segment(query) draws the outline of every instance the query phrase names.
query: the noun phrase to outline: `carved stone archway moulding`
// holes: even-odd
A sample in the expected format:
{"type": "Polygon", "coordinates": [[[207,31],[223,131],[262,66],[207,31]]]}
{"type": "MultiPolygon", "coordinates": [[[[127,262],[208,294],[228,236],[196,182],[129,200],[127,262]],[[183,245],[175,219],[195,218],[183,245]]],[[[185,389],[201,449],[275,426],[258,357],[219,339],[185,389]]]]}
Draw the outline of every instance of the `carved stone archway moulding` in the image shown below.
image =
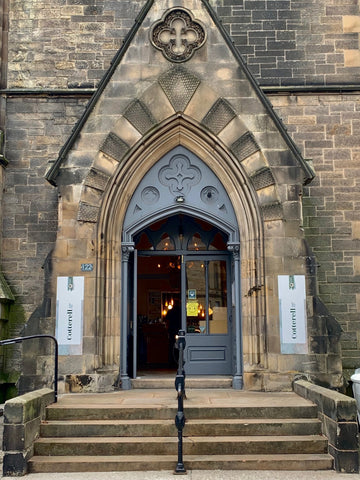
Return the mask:
{"type": "Polygon", "coordinates": [[[98,192],[104,192],[111,177],[116,171],[118,164],[122,163],[136,143],[146,141],[149,130],[153,136],[154,129],[162,132],[162,126],[171,122],[176,113],[187,121],[190,127],[201,135],[205,131],[207,137],[232,153],[234,162],[243,170],[244,176],[250,183],[250,189],[255,195],[254,202],[261,208],[261,215],[264,221],[281,220],[283,216],[281,197],[272,169],[253,135],[227,100],[220,97],[204,82],[178,64],[160,75],[157,82],[148,88],[141,97],[129,103],[113,128],[104,139],[85,180],[79,203],[78,221],[97,223],[102,196],[98,192]],[[152,98],[167,99],[168,103],[159,110],[152,98]],[[110,160],[104,169],[104,156],[110,160]],[[95,196],[90,193],[96,191],[98,201],[94,202],[95,196]]]}
{"type": "MultiPolygon", "coordinates": [[[[258,240],[263,237],[261,217],[256,200],[256,195],[248,181],[240,165],[236,164],[221,143],[215,144],[214,139],[182,116],[176,116],[160,126],[154,134],[145,138],[134,147],[111,179],[104,195],[98,226],[99,262],[98,278],[102,279],[98,284],[98,296],[109,300],[100,303],[101,311],[97,311],[97,317],[102,324],[98,326],[98,331],[102,331],[103,342],[102,347],[102,357],[105,365],[116,365],[120,356],[118,337],[111,337],[111,330],[120,317],[120,301],[119,296],[114,297],[112,292],[121,291],[122,229],[129,202],[141,179],[152,166],[168,152],[180,145],[191,151],[213,170],[221,180],[236,212],[241,238],[241,255],[247,260],[241,269],[242,290],[247,291],[255,284],[264,284],[262,243],[258,240]],[[248,186],[239,189],[238,185],[248,186]]],[[[248,345],[255,343],[248,338],[253,335],[263,338],[262,331],[254,331],[251,321],[264,331],[265,326],[260,323],[264,319],[265,299],[261,301],[252,297],[242,298],[242,317],[244,328],[244,352],[248,361],[255,365],[266,365],[265,344],[258,344],[255,352],[253,344],[250,352],[248,345]],[[258,317],[254,323],[254,315],[258,317]]]]}
{"type": "MultiPolygon", "coordinates": [[[[178,145],[182,145],[203,160],[222,182],[236,212],[241,242],[241,300],[243,332],[243,353],[245,373],[267,369],[268,356],[266,352],[267,330],[265,287],[257,290],[256,295],[247,295],[253,288],[265,285],[264,265],[264,229],[275,220],[275,235],[284,235],[283,211],[284,189],[279,188],[275,180],[276,174],[253,134],[247,127],[230,102],[220,96],[200,78],[179,64],[161,73],[156,81],[121,111],[109,134],[104,136],[83,183],[77,218],[81,224],[92,223],[98,232],[96,282],[96,324],[99,365],[109,368],[118,366],[120,353],[119,328],[122,254],[121,250],[122,240],[121,235],[125,213],[131,197],[142,177],[163,156],[178,145]],[[162,107],[157,109],[158,102],[152,102],[157,97],[162,107]]],[[[85,138],[77,145],[81,148],[85,138]]],[[[276,309],[271,308],[273,317],[276,309]]],[[[277,323],[271,318],[272,324],[277,323]]]]}

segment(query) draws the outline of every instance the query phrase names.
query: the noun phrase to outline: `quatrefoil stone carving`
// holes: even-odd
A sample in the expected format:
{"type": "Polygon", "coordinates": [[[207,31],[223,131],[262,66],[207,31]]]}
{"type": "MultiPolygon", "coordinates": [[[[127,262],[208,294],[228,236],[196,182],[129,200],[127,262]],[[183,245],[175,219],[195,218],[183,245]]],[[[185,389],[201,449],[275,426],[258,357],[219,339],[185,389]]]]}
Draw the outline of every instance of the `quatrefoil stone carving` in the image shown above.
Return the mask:
{"type": "Polygon", "coordinates": [[[174,196],[179,195],[186,195],[190,192],[191,188],[199,183],[202,177],[200,169],[191,163],[188,157],[182,154],[177,154],[172,156],[168,164],[168,165],[162,167],[159,172],[158,177],[161,184],[169,188],[169,190],[174,196]]]}
{"type": "Polygon", "coordinates": [[[206,32],[204,28],[198,20],[194,20],[192,14],[184,8],[175,8],[165,13],[162,19],[154,24],[151,30],[150,37],[152,43],[157,49],[161,50],[164,56],[170,61],[179,63],[184,62],[190,59],[196,50],[202,47],[206,40],[206,32]]]}

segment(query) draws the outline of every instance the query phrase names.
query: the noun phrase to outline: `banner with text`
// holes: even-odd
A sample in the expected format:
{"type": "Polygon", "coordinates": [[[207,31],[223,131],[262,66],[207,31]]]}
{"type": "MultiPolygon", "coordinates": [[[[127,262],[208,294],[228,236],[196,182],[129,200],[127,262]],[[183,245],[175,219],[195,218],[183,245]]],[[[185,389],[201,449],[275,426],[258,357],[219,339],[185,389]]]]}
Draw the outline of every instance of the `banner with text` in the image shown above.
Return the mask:
{"type": "Polygon", "coordinates": [[[82,355],[83,319],[84,285],[84,277],[77,276],[75,277],[57,277],[57,302],[56,325],[56,336],[59,346],[59,355],[82,355]]]}
{"type": "Polygon", "coordinates": [[[281,353],[286,354],[304,354],[308,353],[307,338],[306,298],[305,279],[305,275],[279,275],[278,280],[279,306],[280,314],[280,331],[281,353]]]}

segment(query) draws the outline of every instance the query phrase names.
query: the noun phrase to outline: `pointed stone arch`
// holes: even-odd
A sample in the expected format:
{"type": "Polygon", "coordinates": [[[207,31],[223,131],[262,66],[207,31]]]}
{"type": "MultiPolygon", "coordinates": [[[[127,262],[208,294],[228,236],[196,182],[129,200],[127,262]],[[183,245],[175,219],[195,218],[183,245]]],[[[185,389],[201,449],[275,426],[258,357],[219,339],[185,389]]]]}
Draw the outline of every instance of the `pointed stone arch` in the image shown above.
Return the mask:
{"type": "MultiPolygon", "coordinates": [[[[233,155],[233,161],[242,167],[243,175],[249,180],[257,194],[257,201],[265,220],[282,219],[283,215],[281,197],[276,180],[276,174],[255,135],[246,126],[241,116],[227,99],[221,97],[205,82],[184,68],[177,65],[161,74],[156,82],[146,89],[141,96],[128,104],[116,122],[100,143],[99,149],[84,180],[79,206],[78,220],[96,223],[103,194],[107,184],[138,142],[142,142],[153,135],[154,129],[161,131],[162,127],[178,116],[183,118],[205,132],[213,140],[222,144],[233,155]]],[[[90,139],[85,135],[80,142],[86,142],[90,139]]],[[[286,160],[292,157],[288,152],[286,160]]]]}
{"type": "MultiPolygon", "coordinates": [[[[275,278],[289,268],[286,263],[291,262],[291,271],[303,272],[305,256],[301,230],[301,190],[307,171],[279,132],[268,112],[254,97],[250,99],[261,113],[261,126],[257,125],[257,115],[242,112],[241,98],[231,100],[222,97],[199,76],[181,67],[177,66],[166,70],[136,98],[118,106],[119,99],[114,99],[110,115],[100,101],[94,114],[84,126],[82,131],[59,171],[59,181],[66,200],[70,191],[69,211],[76,211],[75,227],[81,245],[85,245],[84,236],[93,235],[95,247],[89,245],[88,250],[96,262],[93,284],[92,308],[87,320],[89,345],[96,344],[92,350],[95,368],[106,368],[113,372],[119,368],[120,344],[120,320],[121,262],[124,257],[121,233],[125,213],[131,197],[142,177],[161,157],[178,145],[182,145],[203,161],[221,180],[236,212],[241,244],[241,304],[243,359],[245,372],[257,388],[264,389],[265,375],[271,376],[267,368],[277,371],[279,352],[279,328],[275,278]]],[[[62,242],[60,234],[57,242],[61,256],[62,242]]]]}
{"type": "MultiPolygon", "coordinates": [[[[122,256],[126,253],[123,249],[122,227],[130,200],[139,183],[149,169],[167,153],[176,147],[181,145],[196,155],[217,175],[225,189],[234,209],[239,229],[241,264],[241,290],[247,292],[255,285],[264,285],[263,221],[256,191],[243,166],[226,147],[223,143],[195,122],[180,113],[163,122],[158,128],[135,145],[118,166],[107,185],[99,213],[98,233],[99,255],[97,293],[98,299],[105,299],[98,303],[97,319],[101,342],[101,356],[105,365],[118,365],[120,350],[120,335],[119,322],[120,314],[121,266],[122,256]]],[[[241,295],[245,363],[249,365],[266,365],[265,327],[264,323],[265,299],[261,294],[256,297],[241,295]]]]}

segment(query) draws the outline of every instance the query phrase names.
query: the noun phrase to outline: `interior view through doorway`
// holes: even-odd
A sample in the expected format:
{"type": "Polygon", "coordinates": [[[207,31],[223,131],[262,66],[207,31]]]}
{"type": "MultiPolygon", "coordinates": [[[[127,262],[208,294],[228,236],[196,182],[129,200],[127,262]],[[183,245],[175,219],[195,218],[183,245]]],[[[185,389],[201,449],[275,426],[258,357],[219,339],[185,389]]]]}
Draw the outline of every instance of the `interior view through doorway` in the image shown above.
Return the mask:
{"type": "Polygon", "coordinates": [[[231,298],[230,280],[231,276],[231,257],[227,249],[227,235],[205,221],[184,215],[175,215],[155,223],[140,232],[135,239],[135,245],[137,261],[134,273],[136,314],[136,345],[133,352],[137,375],[146,374],[175,373],[177,366],[177,351],[174,347],[176,334],[180,328],[185,329],[187,346],[185,354],[186,363],[185,367],[186,373],[195,375],[224,374],[232,374],[231,351],[231,298]]]}

